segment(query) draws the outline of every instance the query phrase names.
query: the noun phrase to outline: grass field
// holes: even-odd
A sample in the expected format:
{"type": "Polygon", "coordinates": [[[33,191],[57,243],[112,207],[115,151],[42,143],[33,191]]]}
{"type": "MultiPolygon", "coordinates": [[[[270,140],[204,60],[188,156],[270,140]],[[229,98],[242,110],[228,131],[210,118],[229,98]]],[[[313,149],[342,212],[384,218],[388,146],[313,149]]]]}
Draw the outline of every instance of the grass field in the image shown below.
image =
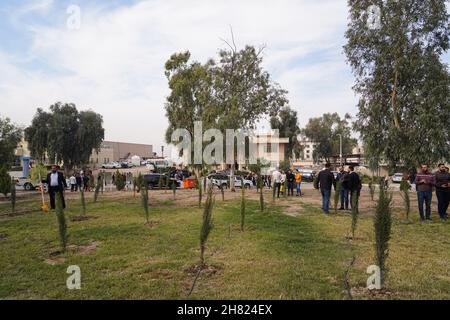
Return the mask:
{"type": "MultiPolygon", "coordinates": [[[[363,290],[368,276],[365,269],[374,262],[372,217],[361,216],[355,240],[347,240],[351,222],[349,214],[325,216],[315,207],[300,200],[281,200],[274,205],[269,205],[265,213],[260,213],[257,201],[248,200],[245,232],[239,232],[240,215],[239,200],[223,201],[217,196],[213,216],[214,227],[207,245],[206,262],[209,267],[201,272],[192,294],[187,296],[196,275],[195,267],[199,262],[199,238],[202,210],[194,205],[180,205],[174,200],[155,200],[155,196],[150,193],[152,225],[146,225],[139,199],[131,196],[116,199],[101,197],[98,203],[87,202],[89,220],[74,222],[68,220],[69,243],[72,249],[55,259],[49,255],[60,248],[55,213],[34,212],[26,215],[0,218],[0,299],[321,299],[348,299],[344,281],[346,270],[354,299],[450,299],[450,225],[437,222],[423,224],[414,219],[409,223],[403,223],[400,212],[396,212],[388,262],[389,277],[386,281],[386,291],[376,296],[363,290]],[[68,265],[78,265],[81,269],[82,290],[68,290],[66,286],[68,265]],[[286,215],[286,208],[291,212],[298,207],[298,213],[286,215]],[[354,255],[356,259],[354,265],[349,267],[354,255]]],[[[66,217],[80,215],[79,202],[70,199],[66,217]]],[[[37,200],[30,200],[18,205],[31,208],[39,206],[37,200]]]]}

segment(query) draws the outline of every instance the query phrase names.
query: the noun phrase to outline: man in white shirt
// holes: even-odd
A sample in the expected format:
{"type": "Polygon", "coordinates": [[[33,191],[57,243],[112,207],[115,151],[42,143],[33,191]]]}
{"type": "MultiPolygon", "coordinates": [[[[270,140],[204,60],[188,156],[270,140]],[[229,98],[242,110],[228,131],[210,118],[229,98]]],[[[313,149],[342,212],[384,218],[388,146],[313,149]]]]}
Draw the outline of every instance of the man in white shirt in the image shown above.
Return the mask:
{"type": "Polygon", "coordinates": [[[277,191],[277,195],[278,199],[280,195],[280,190],[282,177],[281,172],[277,169],[272,173],[273,181],[273,186],[275,190],[276,193],[277,191]]]}
{"type": "Polygon", "coordinates": [[[59,172],[57,166],[53,164],[51,171],[47,176],[48,191],[50,199],[50,203],[51,209],[55,210],[55,194],[58,193],[61,195],[62,204],[63,210],[65,207],[64,191],[67,186],[66,181],[63,174],[59,172]]]}

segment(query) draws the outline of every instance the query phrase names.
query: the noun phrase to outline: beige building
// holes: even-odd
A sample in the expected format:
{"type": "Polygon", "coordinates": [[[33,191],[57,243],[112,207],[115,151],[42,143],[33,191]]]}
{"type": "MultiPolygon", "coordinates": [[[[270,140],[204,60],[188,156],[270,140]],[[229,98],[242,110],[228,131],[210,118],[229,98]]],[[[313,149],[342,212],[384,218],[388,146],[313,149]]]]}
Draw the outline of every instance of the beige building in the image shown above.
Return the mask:
{"type": "Polygon", "coordinates": [[[136,155],[142,158],[142,159],[146,159],[154,157],[153,147],[152,145],[142,144],[128,143],[108,141],[103,141],[100,149],[98,152],[94,150],[90,158],[90,163],[102,165],[101,164],[110,162],[115,161],[124,160],[136,155]]]}

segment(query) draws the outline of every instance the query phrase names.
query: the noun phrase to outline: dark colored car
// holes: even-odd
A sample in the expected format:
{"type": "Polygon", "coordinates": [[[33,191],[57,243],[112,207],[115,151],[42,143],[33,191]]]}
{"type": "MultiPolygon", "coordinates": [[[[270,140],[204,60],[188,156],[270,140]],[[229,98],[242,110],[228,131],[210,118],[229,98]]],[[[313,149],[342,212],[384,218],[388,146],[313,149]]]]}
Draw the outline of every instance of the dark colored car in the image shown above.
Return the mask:
{"type": "Polygon", "coordinates": [[[313,182],[315,177],[315,172],[313,171],[305,171],[299,170],[302,176],[302,182],[313,182]]]}
{"type": "Polygon", "coordinates": [[[178,180],[169,178],[167,175],[163,174],[155,173],[150,173],[152,174],[147,174],[143,176],[144,180],[147,184],[149,189],[172,189],[174,183],[176,185],[176,189],[180,187],[179,181],[178,180]]]}

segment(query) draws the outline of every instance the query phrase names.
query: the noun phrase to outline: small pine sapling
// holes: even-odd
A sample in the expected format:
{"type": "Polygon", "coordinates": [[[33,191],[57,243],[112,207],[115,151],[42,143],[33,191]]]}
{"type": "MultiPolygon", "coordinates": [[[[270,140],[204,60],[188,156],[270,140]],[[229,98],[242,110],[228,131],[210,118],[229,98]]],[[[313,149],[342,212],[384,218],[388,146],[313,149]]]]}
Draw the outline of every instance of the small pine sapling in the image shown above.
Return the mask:
{"type": "Polygon", "coordinates": [[[56,213],[58,224],[59,235],[61,247],[62,252],[65,252],[67,247],[68,238],[67,233],[67,226],[64,211],[63,205],[62,194],[58,191],[55,196],[56,196],[56,213]]]}
{"type": "Polygon", "coordinates": [[[387,272],[386,261],[388,257],[389,249],[389,242],[391,237],[392,215],[391,207],[392,199],[392,194],[390,197],[387,193],[382,187],[380,193],[375,212],[374,219],[375,245],[375,254],[376,265],[380,268],[381,274],[381,282],[383,285],[383,282],[386,277],[387,272]]]}
{"type": "Polygon", "coordinates": [[[16,208],[16,184],[14,180],[11,183],[11,192],[10,190],[11,206],[12,212],[14,215],[16,208]]]}
{"type": "Polygon", "coordinates": [[[208,238],[210,233],[213,228],[212,219],[212,213],[214,202],[213,196],[212,187],[208,188],[206,203],[205,201],[205,206],[203,211],[202,224],[200,234],[200,256],[201,266],[204,267],[205,263],[204,255],[208,238]]]}
{"type": "Polygon", "coordinates": [[[403,180],[400,185],[400,189],[401,195],[403,199],[404,207],[405,209],[406,219],[409,220],[410,208],[410,197],[409,193],[410,187],[409,183],[407,180],[403,180]]]}
{"type": "Polygon", "coordinates": [[[145,217],[146,219],[146,223],[149,224],[149,197],[148,188],[147,184],[142,184],[140,188],[141,198],[141,203],[144,210],[145,217]]]}
{"type": "Polygon", "coordinates": [[[336,215],[338,212],[338,207],[340,198],[340,194],[342,189],[342,182],[338,180],[336,184],[336,188],[334,192],[334,199],[333,197],[334,203],[334,209],[336,215]]]}
{"type": "Polygon", "coordinates": [[[356,190],[353,191],[351,191],[351,212],[352,222],[351,227],[352,239],[353,237],[354,239],[357,226],[357,224],[359,216],[359,208],[358,210],[359,201],[358,196],[359,198],[359,192],[356,190]]]}
{"type": "MultiPolygon", "coordinates": [[[[245,196],[245,188],[242,182],[241,191],[241,200],[240,215],[241,219],[240,226],[241,232],[244,232],[245,216],[246,207],[245,196]]],[[[244,181],[244,180],[242,177],[242,181],[244,181]]]]}

